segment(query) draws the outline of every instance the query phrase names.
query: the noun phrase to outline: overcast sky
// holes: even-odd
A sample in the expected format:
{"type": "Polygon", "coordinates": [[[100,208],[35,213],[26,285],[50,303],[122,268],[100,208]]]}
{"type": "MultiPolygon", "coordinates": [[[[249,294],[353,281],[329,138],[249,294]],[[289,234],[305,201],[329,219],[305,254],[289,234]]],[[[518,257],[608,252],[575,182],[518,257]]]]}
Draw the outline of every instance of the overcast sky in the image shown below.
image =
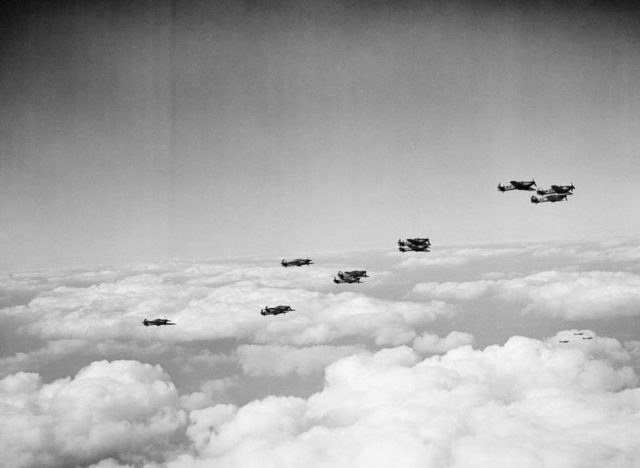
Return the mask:
{"type": "Polygon", "coordinates": [[[0,74],[0,129],[0,268],[5,271],[176,258],[202,259],[254,255],[277,255],[392,247],[398,237],[426,235],[436,244],[550,239],[595,238],[640,234],[638,173],[640,168],[640,29],[635,11],[621,3],[615,9],[586,1],[575,7],[540,4],[479,2],[337,2],[322,1],[236,2],[16,2],[3,10],[0,74]],[[533,177],[541,185],[576,183],[576,193],[567,203],[531,205],[528,192],[498,193],[496,183],[533,177]]]}

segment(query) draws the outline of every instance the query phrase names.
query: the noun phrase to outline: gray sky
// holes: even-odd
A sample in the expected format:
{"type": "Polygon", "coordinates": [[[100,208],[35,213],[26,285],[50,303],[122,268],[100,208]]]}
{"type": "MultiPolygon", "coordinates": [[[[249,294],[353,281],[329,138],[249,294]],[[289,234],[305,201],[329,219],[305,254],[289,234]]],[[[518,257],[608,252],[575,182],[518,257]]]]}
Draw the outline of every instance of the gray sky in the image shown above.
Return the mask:
{"type": "Polygon", "coordinates": [[[277,2],[268,7],[259,2],[71,2],[63,6],[29,1],[5,8],[0,65],[1,121],[0,158],[0,268],[7,270],[173,258],[201,259],[250,255],[277,255],[391,247],[399,236],[429,235],[434,243],[496,242],[533,239],[594,238],[640,234],[638,156],[640,145],[640,55],[637,15],[623,4],[614,10],[583,1],[579,7],[562,8],[543,2],[536,6],[498,6],[485,2],[417,2],[399,7],[390,2],[277,2]],[[497,193],[496,183],[533,177],[542,186],[574,182],[578,188],[569,203],[530,205],[528,192],[497,193]]]}

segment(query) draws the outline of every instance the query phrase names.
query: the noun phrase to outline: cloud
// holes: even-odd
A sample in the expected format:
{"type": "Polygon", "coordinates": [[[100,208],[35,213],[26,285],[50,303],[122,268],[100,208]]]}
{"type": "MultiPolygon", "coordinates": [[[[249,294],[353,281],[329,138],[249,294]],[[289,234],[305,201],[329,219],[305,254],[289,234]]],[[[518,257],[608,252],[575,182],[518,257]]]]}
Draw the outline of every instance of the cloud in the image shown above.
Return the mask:
{"type": "Polygon", "coordinates": [[[446,352],[464,345],[472,345],[474,341],[474,338],[472,334],[457,331],[453,331],[445,337],[441,338],[434,334],[424,333],[413,341],[413,349],[422,354],[437,354],[446,352]]]}
{"type": "Polygon", "coordinates": [[[507,301],[524,303],[524,312],[533,312],[567,319],[598,318],[617,316],[632,316],[640,314],[640,275],[626,272],[592,271],[587,272],[546,271],[523,277],[500,280],[483,280],[467,282],[419,283],[412,289],[411,294],[431,299],[469,301],[485,297],[492,297],[507,301]]]}
{"type": "Polygon", "coordinates": [[[288,346],[268,345],[261,346],[257,345],[243,345],[237,348],[240,363],[244,372],[249,375],[267,375],[284,376],[290,374],[304,375],[323,370],[329,364],[343,357],[361,352],[362,348],[355,346],[313,346],[301,348],[296,348],[288,346]]]}
{"type": "Polygon", "coordinates": [[[58,287],[40,294],[25,306],[4,309],[2,313],[17,317],[22,323],[16,332],[49,340],[134,341],[138,343],[177,342],[231,338],[258,343],[272,343],[298,345],[325,344],[344,337],[360,336],[382,345],[406,343],[414,338],[414,327],[419,328],[441,316],[451,315],[455,310],[442,302],[422,303],[388,301],[353,292],[324,293],[307,289],[266,287],[258,282],[244,280],[222,285],[186,284],[182,282],[168,282],[163,276],[139,275],[113,282],[83,287],[58,287]],[[285,303],[297,309],[286,316],[264,317],[258,313],[261,307],[285,303]],[[168,317],[178,325],[169,327],[142,327],[141,322],[144,317],[168,317]]]}
{"type": "Polygon", "coordinates": [[[48,384],[42,384],[37,374],[23,372],[11,375],[0,381],[0,402],[1,408],[0,431],[4,435],[1,443],[5,467],[61,467],[93,462],[111,456],[127,457],[127,452],[135,452],[149,456],[164,446],[176,434],[183,430],[186,422],[186,413],[178,408],[178,394],[174,385],[160,367],[132,361],[96,361],[83,369],[73,378],[60,379],[48,384]]]}
{"type": "Polygon", "coordinates": [[[482,351],[466,346],[421,361],[411,349],[406,347],[387,349],[374,354],[362,353],[339,360],[328,367],[324,389],[308,398],[268,397],[243,406],[219,405],[192,412],[187,434],[195,451],[177,456],[167,464],[168,468],[265,466],[270,467],[389,466],[402,467],[439,466],[443,467],[560,466],[603,466],[634,467],[640,463],[640,428],[634,415],[640,410],[640,392],[638,378],[630,368],[618,365],[616,359],[610,360],[610,352],[625,354],[620,343],[611,343],[598,358],[579,348],[564,348],[551,343],[515,336],[503,346],[491,346],[482,351]]]}
{"type": "Polygon", "coordinates": [[[438,249],[426,254],[414,255],[402,260],[397,266],[400,268],[414,268],[438,266],[457,266],[467,264],[471,262],[498,257],[511,256],[522,253],[522,249],[512,248],[487,247],[485,248],[450,248],[438,249]]]}
{"type": "MultiPolygon", "coordinates": [[[[217,378],[204,383],[200,392],[181,396],[162,368],[134,361],[96,361],[73,377],[42,384],[37,374],[16,373],[0,381],[2,448],[7,467],[54,467],[90,465],[94,468],[191,468],[213,466],[226,468],[251,466],[323,468],[333,466],[367,467],[378,466],[412,467],[589,466],[635,467],[640,463],[639,428],[635,416],[640,410],[639,378],[628,365],[635,356],[615,339],[599,337],[566,346],[557,342],[560,336],[578,337],[576,330],[567,330],[543,341],[515,336],[501,346],[494,345],[479,351],[466,345],[423,359],[408,346],[389,348],[373,353],[347,347],[330,350],[320,346],[302,350],[266,346],[242,348],[248,359],[243,361],[258,373],[303,372],[322,365],[313,359],[322,351],[338,360],[327,366],[323,389],[307,398],[267,396],[240,406],[215,402],[217,394],[235,383],[217,378]],[[254,361],[258,354],[292,354],[281,367],[254,361]]],[[[451,346],[472,340],[469,334],[453,333],[441,340],[427,334],[415,339],[425,345],[451,346]]]]}

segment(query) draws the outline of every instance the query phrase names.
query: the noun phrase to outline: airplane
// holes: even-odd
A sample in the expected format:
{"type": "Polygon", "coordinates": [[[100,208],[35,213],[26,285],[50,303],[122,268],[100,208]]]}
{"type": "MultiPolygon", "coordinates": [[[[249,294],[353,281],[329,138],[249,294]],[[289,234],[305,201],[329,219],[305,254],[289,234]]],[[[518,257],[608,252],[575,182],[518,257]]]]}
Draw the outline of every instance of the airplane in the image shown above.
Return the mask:
{"type": "Polygon", "coordinates": [[[568,340],[559,340],[560,343],[567,343],[570,341],[568,340]]]}
{"type": "Polygon", "coordinates": [[[275,315],[284,314],[291,311],[293,311],[296,309],[292,309],[291,306],[277,305],[279,306],[271,307],[265,306],[265,308],[260,311],[261,315],[265,316],[268,315],[275,315]]]}
{"type": "Polygon", "coordinates": [[[583,340],[591,340],[594,338],[591,336],[587,337],[582,337],[583,340]]]}
{"type": "Polygon", "coordinates": [[[562,186],[556,185],[551,185],[551,190],[558,194],[571,194],[575,188],[575,187],[572,182],[571,185],[562,186]]]}
{"type": "Polygon", "coordinates": [[[512,180],[509,185],[504,185],[500,182],[497,187],[499,191],[503,192],[513,190],[520,190],[531,191],[535,190],[531,187],[537,185],[534,179],[530,181],[516,181],[512,180]]]}
{"type": "Polygon", "coordinates": [[[574,332],[573,334],[577,336],[583,335],[584,332],[574,332]]]}
{"type": "Polygon", "coordinates": [[[553,193],[555,194],[551,194],[539,197],[533,196],[531,198],[531,203],[538,204],[538,203],[549,202],[557,202],[563,200],[567,201],[567,194],[557,194],[553,193]]]}
{"type": "Polygon", "coordinates": [[[354,270],[352,271],[348,271],[344,272],[340,271],[338,273],[338,277],[342,279],[346,277],[351,277],[358,278],[369,277],[369,276],[365,270],[354,270]]]}
{"type": "Polygon", "coordinates": [[[337,284],[344,283],[352,284],[353,283],[360,283],[360,276],[354,276],[344,275],[342,276],[333,278],[333,282],[337,284]]]}
{"type": "Polygon", "coordinates": [[[171,325],[176,325],[168,319],[160,319],[148,320],[145,318],[142,322],[144,326],[156,325],[154,326],[171,325]]]}
{"type": "MultiPolygon", "coordinates": [[[[559,194],[565,194],[563,193],[558,192],[552,188],[548,189],[539,189],[535,192],[539,195],[542,196],[546,195],[559,194]]],[[[573,193],[569,192],[567,192],[566,195],[573,195],[573,193]]]]}
{"type": "Polygon", "coordinates": [[[407,243],[403,246],[399,246],[399,251],[404,252],[412,251],[421,252],[430,252],[429,247],[430,249],[430,244],[415,244],[407,243]]]}
{"type": "Polygon", "coordinates": [[[313,264],[312,260],[308,259],[299,259],[301,258],[289,261],[287,261],[283,259],[280,264],[284,267],[295,266],[301,266],[305,265],[308,266],[311,264],[313,264]]]}
{"type": "Polygon", "coordinates": [[[399,239],[398,242],[398,246],[401,247],[406,247],[410,245],[419,246],[430,246],[431,244],[429,238],[413,238],[411,239],[409,238],[405,240],[399,239]]]}

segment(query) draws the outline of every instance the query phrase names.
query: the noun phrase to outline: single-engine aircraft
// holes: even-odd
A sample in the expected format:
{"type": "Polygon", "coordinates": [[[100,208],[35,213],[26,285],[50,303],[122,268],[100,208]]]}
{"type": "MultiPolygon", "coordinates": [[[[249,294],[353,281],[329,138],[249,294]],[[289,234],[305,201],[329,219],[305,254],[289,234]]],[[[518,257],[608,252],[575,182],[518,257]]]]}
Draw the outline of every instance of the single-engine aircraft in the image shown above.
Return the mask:
{"type": "Polygon", "coordinates": [[[430,249],[430,244],[417,244],[405,243],[405,244],[398,247],[399,251],[404,252],[412,251],[421,252],[430,252],[429,247],[430,249]]]}
{"type": "Polygon", "coordinates": [[[509,185],[504,185],[500,182],[497,187],[499,191],[503,192],[513,190],[518,190],[533,191],[533,186],[537,185],[534,179],[530,181],[516,181],[512,180],[509,185]]]}
{"type": "Polygon", "coordinates": [[[360,283],[360,276],[356,276],[342,275],[344,276],[334,277],[333,279],[334,283],[338,284],[343,283],[350,283],[348,284],[356,283],[360,283]]]}
{"type": "Polygon", "coordinates": [[[271,307],[265,306],[265,308],[260,311],[261,315],[265,316],[268,315],[275,315],[284,314],[291,311],[293,311],[296,309],[292,309],[291,306],[287,305],[277,305],[279,306],[271,307]]]}
{"type": "Polygon", "coordinates": [[[534,196],[531,197],[531,203],[538,204],[538,203],[549,202],[556,202],[564,200],[567,201],[567,194],[554,194],[556,193],[538,197],[534,196]]]}
{"type": "Polygon", "coordinates": [[[570,341],[568,340],[559,340],[560,343],[567,343],[570,341]]]}
{"type": "Polygon", "coordinates": [[[344,271],[346,272],[339,271],[338,273],[338,277],[342,279],[346,277],[354,277],[358,278],[369,277],[366,271],[364,270],[354,270],[352,271],[344,271]]]}
{"type": "Polygon", "coordinates": [[[576,336],[580,336],[584,334],[584,332],[574,332],[573,334],[576,336]]]}
{"type": "Polygon", "coordinates": [[[160,318],[152,320],[148,320],[145,318],[142,322],[144,326],[156,325],[154,326],[172,325],[176,324],[172,322],[168,319],[160,319],[160,318]]]}
{"type": "Polygon", "coordinates": [[[308,266],[313,263],[311,259],[299,259],[301,258],[289,261],[287,261],[283,259],[280,264],[284,267],[295,266],[304,266],[304,265],[308,266]]]}
{"type": "Polygon", "coordinates": [[[571,181],[571,185],[564,185],[566,186],[558,185],[551,185],[551,190],[558,194],[571,194],[575,188],[575,187],[571,181]]]}
{"type": "Polygon", "coordinates": [[[587,336],[589,337],[582,337],[583,340],[591,340],[594,338],[591,336],[587,336]]]}
{"type": "Polygon", "coordinates": [[[398,242],[398,246],[400,247],[404,247],[409,245],[424,246],[430,246],[431,244],[429,238],[409,238],[405,240],[399,239],[398,242]]]}
{"type": "MultiPolygon", "coordinates": [[[[552,188],[549,189],[538,189],[536,192],[537,194],[541,196],[550,195],[557,195],[561,193],[557,192],[552,188]]],[[[568,195],[573,195],[573,193],[569,192],[565,194],[568,195]]]]}

